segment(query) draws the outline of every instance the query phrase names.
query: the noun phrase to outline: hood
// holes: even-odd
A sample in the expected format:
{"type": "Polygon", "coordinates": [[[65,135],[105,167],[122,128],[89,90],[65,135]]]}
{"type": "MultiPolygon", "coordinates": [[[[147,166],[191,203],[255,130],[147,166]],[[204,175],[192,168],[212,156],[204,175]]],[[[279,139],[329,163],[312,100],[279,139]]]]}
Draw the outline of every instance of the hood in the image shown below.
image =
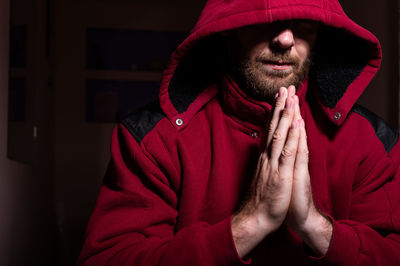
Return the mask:
{"type": "Polygon", "coordinates": [[[171,56],[169,64],[164,72],[159,95],[161,107],[171,121],[179,120],[178,127],[184,126],[182,121],[188,121],[205,104],[216,95],[217,89],[213,85],[218,81],[220,73],[216,57],[225,49],[219,33],[248,25],[271,23],[279,20],[307,19],[317,21],[321,24],[315,46],[313,50],[313,61],[309,75],[309,83],[314,85],[315,95],[323,111],[334,124],[341,125],[356,101],[378,70],[381,62],[381,48],[378,40],[374,35],[351,20],[344,12],[337,0],[208,0],[197,22],[190,35],[182,42],[171,56]]]}

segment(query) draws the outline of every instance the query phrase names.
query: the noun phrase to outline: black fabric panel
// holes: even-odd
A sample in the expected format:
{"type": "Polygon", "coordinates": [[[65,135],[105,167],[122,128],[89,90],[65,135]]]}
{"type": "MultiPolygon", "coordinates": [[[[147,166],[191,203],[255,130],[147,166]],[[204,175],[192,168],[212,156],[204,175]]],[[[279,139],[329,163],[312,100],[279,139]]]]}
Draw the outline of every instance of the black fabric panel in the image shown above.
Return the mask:
{"type": "Polygon", "coordinates": [[[370,122],[373,127],[375,131],[376,136],[378,137],[383,144],[387,153],[389,153],[396,143],[397,143],[398,139],[398,132],[394,131],[387,123],[375,114],[370,111],[367,109],[357,104],[353,107],[352,111],[364,117],[370,122]]]}
{"type": "Polygon", "coordinates": [[[156,125],[161,119],[165,117],[160,107],[159,102],[155,102],[138,110],[130,114],[121,121],[121,122],[128,130],[136,140],[140,144],[143,139],[156,125]]]}
{"type": "Polygon", "coordinates": [[[333,108],[344,95],[348,87],[361,72],[366,65],[369,54],[369,44],[363,40],[353,36],[339,29],[321,26],[318,35],[317,41],[315,45],[312,64],[310,71],[310,77],[315,80],[319,88],[319,97],[324,105],[328,107],[333,108]]]}
{"type": "Polygon", "coordinates": [[[171,80],[168,88],[170,99],[176,110],[180,113],[185,112],[189,106],[197,97],[202,91],[217,81],[219,72],[218,70],[219,66],[219,54],[221,50],[221,37],[217,35],[213,35],[201,41],[193,47],[179,64],[171,80]]]}

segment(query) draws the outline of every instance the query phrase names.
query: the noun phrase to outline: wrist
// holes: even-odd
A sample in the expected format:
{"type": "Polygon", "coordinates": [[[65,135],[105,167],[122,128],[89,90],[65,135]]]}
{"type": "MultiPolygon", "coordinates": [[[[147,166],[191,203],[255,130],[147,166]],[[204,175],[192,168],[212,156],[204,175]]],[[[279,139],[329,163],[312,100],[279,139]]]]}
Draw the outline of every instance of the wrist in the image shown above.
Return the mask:
{"type": "Polygon", "coordinates": [[[254,248],[268,235],[273,231],[270,227],[265,219],[260,215],[256,212],[248,212],[242,209],[238,214],[232,216],[232,220],[231,225],[233,240],[236,247],[237,252],[242,259],[254,248]]]}
{"type": "Polygon", "coordinates": [[[307,221],[297,232],[300,237],[316,254],[320,256],[324,255],[327,251],[329,247],[330,243],[332,237],[333,227],[331,220],[326,216],[318,212],[307,220],[307,221]]]}
{"type": "Polygon", "coordinates": [[[236,228],[245,234],[251,237],[257,236],[261,236],[265,237],[267,235],[272,231],[267,221],[262,215],[257,213],[258,212],[250,213],[243,211],[241,211],[232,217],[232,228],[236,228]]]}

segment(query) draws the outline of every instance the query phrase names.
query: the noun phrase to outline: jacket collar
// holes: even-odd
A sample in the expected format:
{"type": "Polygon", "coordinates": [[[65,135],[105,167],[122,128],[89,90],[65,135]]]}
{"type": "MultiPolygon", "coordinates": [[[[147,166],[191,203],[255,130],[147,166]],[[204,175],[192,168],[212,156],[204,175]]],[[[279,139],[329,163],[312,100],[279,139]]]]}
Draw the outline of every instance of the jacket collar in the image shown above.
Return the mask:
{"type": "MultiPolygon", "coordinates": [[[[223,75],[220,85],[220,99],[223,111],[246,126],[253,129],[265,128],[271,117],[273,107],[267,102],[255,100],[249,97],[240,89],[235,81],[228,75],[223,75]]],[[[308,77],[296,92],[299,98],[300,106],[304,103],[306,99],[305,95],[308,87],[308,77]]]]}

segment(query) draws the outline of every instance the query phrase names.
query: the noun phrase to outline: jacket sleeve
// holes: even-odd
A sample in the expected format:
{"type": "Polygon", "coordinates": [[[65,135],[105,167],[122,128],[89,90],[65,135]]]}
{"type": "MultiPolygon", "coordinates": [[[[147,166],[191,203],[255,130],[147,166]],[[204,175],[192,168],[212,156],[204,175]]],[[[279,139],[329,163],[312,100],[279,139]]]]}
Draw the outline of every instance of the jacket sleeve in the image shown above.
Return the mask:
{"type": "Polygon", "coordinates": [[[400,265],[400,172],[399,168],[400,158],[400,145],[397,143],[388,155],[386,152],[378,152],[374,151],[374,157],[380,159],[375,162],[373,167],[367,170],[362,170],[363,177],[354,185],[352,195],[349,219],[337,220],[331,218],[333,223],[333,233],[329,249],[323,257],[313,259],[324,264],[343,265],[400,265]]]}
{"type": "Polygon", "coordinates": [[[78,261],[80,265],[220,265],[232,265],[244,263],[239,257],[234,246],[231,233],[230,216],[214,225],[204,223],[197,223],[175,232],[175,227],[178,213],[177,209],[178,203],[177,190],[168,178],[168,174],[177,170],[174,166],[166,164],[162,165],[147,152],[144,146],[136,141],[124,126],[120,125],[113,133],[111,148],[111,160],[104,183],[101,188],[95,209],[89,222],[84,246],[78,261]]]}

